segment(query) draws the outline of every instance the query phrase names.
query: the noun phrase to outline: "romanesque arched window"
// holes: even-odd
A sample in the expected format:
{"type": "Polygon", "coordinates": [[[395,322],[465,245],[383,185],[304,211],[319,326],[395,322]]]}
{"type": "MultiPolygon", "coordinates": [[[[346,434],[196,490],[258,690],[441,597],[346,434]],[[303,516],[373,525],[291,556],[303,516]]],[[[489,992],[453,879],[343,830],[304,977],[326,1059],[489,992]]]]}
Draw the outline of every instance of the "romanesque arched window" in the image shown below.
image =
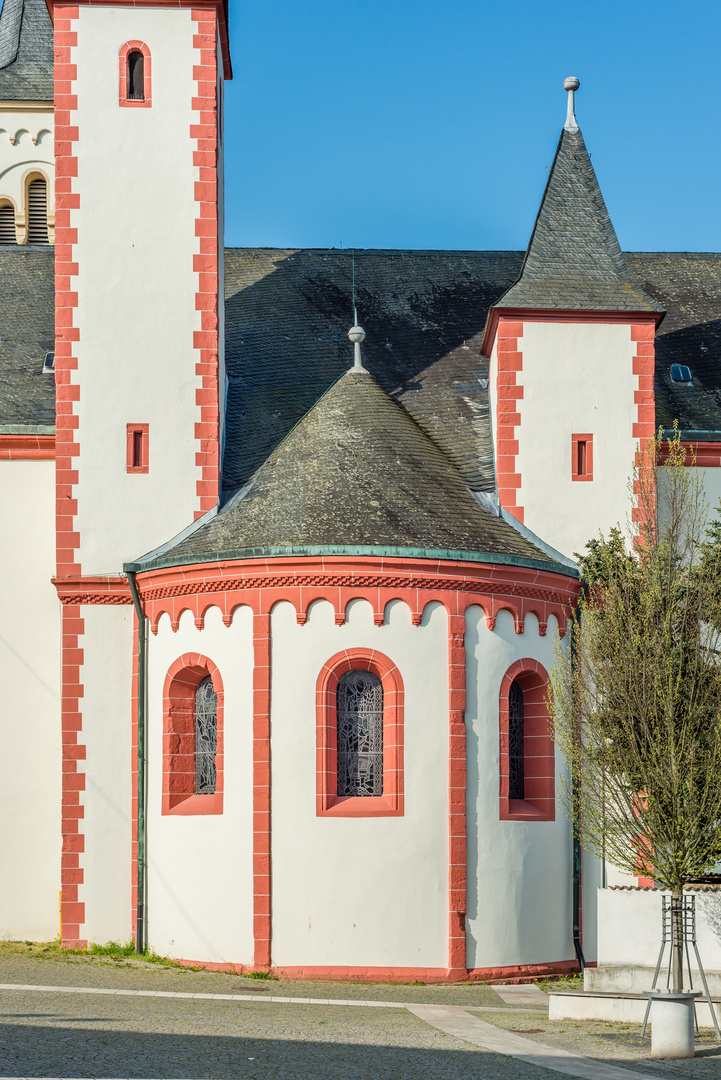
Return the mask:
{"type": "Polygon", "coordinates": [[[49,244],[48,234],[47,181],[40,176],[30,181],[27,191],[27,198],[28,244],[49,244]]]}
{"type": "Polygon", "coordinates": [[[128,100],[137,100],[142,101],[145,97],[145,82],[144,69],[145,65],[143,53],[138,50],[134,50],[128,53],[126,61],[127,93],[128,100]]]}
{"type": "Polygon", "coordinates": [[[214,794],[216,790],[217,717],[217,695],[211,678],[208,676],[200,682],[195,692],[195,794],[214,794]]]}
{"type": "Polygon", "coordinates": [[[505,673],[500,688],[499,711],[500,820],[553,821],[555,816],[555,789],[556,767],[552,728],[548,705],[549,679],[547,672],[536,659],[526,658],[515,662],[505,673]]]}
{"type": "Polygon", "coordinates": [[[15,214],[14,207],[10,204],[0,205],[0,245],[17,244],[15,224],[15,214]]]}
{"type": "Polygon", "coordinates": [[[525,756],[524,737],[524,700],[523,689],[518,681],[514,680],[511,684],[509,691],[509,799],[524,799],[524,760],[525,756]]]}
{"type": "Polygon", "coordinates": [[[379,796],[383,794],[383,690],[380,678],[374,672],[358,669],[346,672],[339,678],[337,691],[337,794],[342,797],[353,796],[379,796]]]}

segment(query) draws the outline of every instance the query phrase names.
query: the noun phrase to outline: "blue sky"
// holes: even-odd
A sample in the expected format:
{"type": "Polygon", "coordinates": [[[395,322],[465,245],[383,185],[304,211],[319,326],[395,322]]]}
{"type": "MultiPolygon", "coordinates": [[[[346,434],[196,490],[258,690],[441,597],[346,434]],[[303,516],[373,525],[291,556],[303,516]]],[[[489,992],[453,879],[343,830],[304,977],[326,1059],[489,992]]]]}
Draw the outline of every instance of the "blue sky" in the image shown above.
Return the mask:
{"type": "Polygon", "coordinates": [[[564,76],[578,75],[577,116],[622,246],[628,250],[721,250],[720,174],[721,6],[717,0],[635,0],[566,0],[293,0],[230,0],[234,80],[226,85],[226,241],[228,245],[277,246],[509,249],[525,248],[565,116],[564,76]]]}

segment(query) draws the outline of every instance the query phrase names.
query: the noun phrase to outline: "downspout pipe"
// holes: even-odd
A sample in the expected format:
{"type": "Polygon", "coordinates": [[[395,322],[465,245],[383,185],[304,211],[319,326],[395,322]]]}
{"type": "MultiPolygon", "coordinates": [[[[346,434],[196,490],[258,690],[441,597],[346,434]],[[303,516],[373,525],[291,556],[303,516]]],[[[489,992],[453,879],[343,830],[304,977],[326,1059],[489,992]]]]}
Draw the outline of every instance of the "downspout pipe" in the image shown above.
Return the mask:
{"type": "MultiPolygon", "coordinates": [[[[586,964],[581,943],[581,853],[580,834],[578,776],[572,776],[573,794],[572,847],[572,932],[574,948],[581,972],[585,971],[586,964]]],[[[585,583],[582,587],[582,594],[574,614],[574,622],[578,628],[581,624],[581,605],[587,591],[585,583]]],[[[576,637],[572,634],[571,645],[571,658],[572,672],[576,669],[576,637]]],[[[580,730],[578,735],[580,739],[580,730]]]]}
{"type": "Polygon", "coordinates": [[[145,781],[146,705],[147,676],[146,649],[146,619],[138,591],[135,572],[126,571],[138,624],[138,699],[137,722],[137,826],[136,939],[136,953],[142,956],[145,946],[145,882],[146,848],[145,781]]]}

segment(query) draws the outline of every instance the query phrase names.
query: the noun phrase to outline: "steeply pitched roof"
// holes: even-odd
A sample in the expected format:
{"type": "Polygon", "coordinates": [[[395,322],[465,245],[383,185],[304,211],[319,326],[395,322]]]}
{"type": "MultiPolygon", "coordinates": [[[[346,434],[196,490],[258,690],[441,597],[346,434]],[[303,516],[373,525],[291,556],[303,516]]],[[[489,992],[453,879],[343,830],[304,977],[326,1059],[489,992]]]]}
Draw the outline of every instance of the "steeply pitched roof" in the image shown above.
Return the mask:
{"type": "Polygon", "coordinates": [[[502,297],[495,307],[508,308],[662,311],[662,307],[631,280],[587,151],[580,130],[564,128],[558,146],[518,281],[502,297]]]}
{"type": "Polygon", "coordinates": [[[45,0],[4,0],[0,14],[0,100],[34,100],[53,101],[53,29],[45,0]]]}
{"type": "Polygon", "coordinates": [[[44,355],[54,350],[54,251],[48,247],[22,247],[0,246],[0,430],[22,431],[28,427],[51,426],[55,424],[55,389],[53,375],[42,373],[44,355]]]}
{"type": "Polygon", "coordinates": [[[481,556],[554,568],[554,561],[506,522],[478,504],[449,460],[400,405],[393,401],[366,370],[350,369],[328,390],[259,469],[248,486],[225,505],[216,516],[161,553],[151,553],[144,567],[229,558],[299,553],[367,551],[392,554],[469,553],[481,556]]]}
{"type": "MultiPolygon", "coordinates": [[[[520,252],[411,251],[369,250],[354,253],[358,314],[367,333],[364,349],[365,364],[384,389],[398,400],[455,464],[469,488],[492,491],[494,484],[487,392],[488,363],[480,350],[487,309],[518,275],[520,252]]],[[[243,486],[286,434],[349,365],[347,331],[352,316],[351,253],[338,250],[226,249],[226,356],[229,390],[223,482],[227,494],[243,486]]]]}
{"type": "Polygon", "coordinates": [[[626,256],[630,275],[668,311],[657,332],[655,346],[656,374],[656,424],[669,429],[676,419],[682,431],[699,440],[721,441],[721,255],[710,253],[633,253],[626,256]],[[693,377],[693,384],[687,387],[670,383],[669,370],[673,363],[688,365],[693,377]]]}

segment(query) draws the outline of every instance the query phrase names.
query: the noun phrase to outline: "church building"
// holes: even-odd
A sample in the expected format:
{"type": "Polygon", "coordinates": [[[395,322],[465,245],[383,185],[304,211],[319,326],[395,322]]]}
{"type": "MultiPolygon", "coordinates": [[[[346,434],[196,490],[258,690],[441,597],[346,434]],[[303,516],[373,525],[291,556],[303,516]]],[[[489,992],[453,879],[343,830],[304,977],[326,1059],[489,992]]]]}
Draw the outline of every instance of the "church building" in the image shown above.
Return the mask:
{"type": "Polygon", "coordinates": [[[526,252],[223,248],[223,86],[232,75],[225,4],[218,0],[4,0],[0,23],[0,667],[5,696],[1,773],[0,936],[83,945],[131,939],[186,962],[309,977],[417,980],[499,979],[566,972],[595,959],[597,890],[622,876],[578,848],[555,795],[565,765],[553,742],[546,700],[550,672],[581,589],[573,552],[628,515],[628,482],[639,446],[677,419],[715,505],[721,493],[721,262],[718,254],[621,252],[574,111],[578,79],[566,79],[567,115],[526,252]]]}

